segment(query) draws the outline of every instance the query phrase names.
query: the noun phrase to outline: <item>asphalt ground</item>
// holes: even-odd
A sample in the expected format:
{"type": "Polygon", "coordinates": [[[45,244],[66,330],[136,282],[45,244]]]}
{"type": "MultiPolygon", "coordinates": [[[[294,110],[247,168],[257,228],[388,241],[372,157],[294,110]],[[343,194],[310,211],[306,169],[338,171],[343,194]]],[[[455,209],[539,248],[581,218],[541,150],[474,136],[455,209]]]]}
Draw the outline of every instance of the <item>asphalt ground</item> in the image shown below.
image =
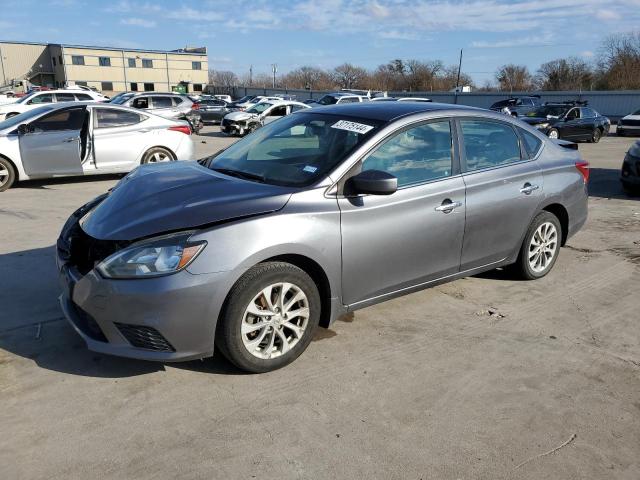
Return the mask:
{"type": "MultiPolygon", "coordinates": [[[[294,364],[263,376],[242,374],[221,357],[182,364],[149,363],[91,353],[62,317],[57,302],[58,288],[53,246],[64,221],[75,208],[114,185],[118,176],[24,182],[0,196],[0,479],[172,478],[391,479],[639,479],[640,470],[640,199],[625,196],[617,179],[621,162],[633,139],[609,136],[597,144],[580,144],[580,150],[591,163],[589,221],[562,251],[552,274],[536,282],[520,282],[496,271],[442,285],[356,312],[319,332],[307,351],[294,364]]],[[[217,151],[234,140],[220,134],[217,127],[208,127],[195,140],[200,157],[217,151]]]]}

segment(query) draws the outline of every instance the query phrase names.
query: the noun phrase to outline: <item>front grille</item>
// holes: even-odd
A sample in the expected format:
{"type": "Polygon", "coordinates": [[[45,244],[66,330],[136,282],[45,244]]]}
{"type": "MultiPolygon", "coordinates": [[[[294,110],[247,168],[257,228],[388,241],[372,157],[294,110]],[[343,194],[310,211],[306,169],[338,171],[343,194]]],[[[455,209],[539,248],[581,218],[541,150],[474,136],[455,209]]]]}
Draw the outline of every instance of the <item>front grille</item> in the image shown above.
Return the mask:
{"type": "Polygon", "coordinates": [[[628,126],[640,126],[640,120],[631,119],[623,120],[625,119],[621,120],[620,120],[619,124],[621,125],[628,126]]]}
{"type": "Polygon", "coordinates": [[[75,315],[73,319],[75,325],[86,335],[94,340],[102,342],[108,342],[103,332],[93,317],[74,303],[70,303],[76,315],[75,315]]]}
{"type": "Polygon", "coordinates": [[[66,234],[61,235],[57,242],[57,248],[60,255],[64,260],[75,266],[82,275],[86,275],[90,271],[100,262],[112,254],[128,245],[131,242],[121,242],[95,239],[84,232],[77,222],[69,230],[66,234]]]}
{"type": "Polygon", "coordinates": [[[175,352],[174,347],[153,327],[120,323],[114,323],[120,332],[132,346],[146,350],[166,352],[175,352]]]}

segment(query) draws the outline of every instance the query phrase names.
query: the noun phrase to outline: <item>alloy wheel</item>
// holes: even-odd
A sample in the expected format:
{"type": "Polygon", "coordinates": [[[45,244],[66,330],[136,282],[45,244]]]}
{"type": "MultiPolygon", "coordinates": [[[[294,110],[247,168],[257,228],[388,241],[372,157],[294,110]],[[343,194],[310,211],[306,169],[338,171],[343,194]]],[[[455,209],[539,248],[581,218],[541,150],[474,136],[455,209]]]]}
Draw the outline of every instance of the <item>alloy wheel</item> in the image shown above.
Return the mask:
{"type": "Polygon", "coordinates": [[[9,181],[10,177],[10,173],[6,167],[0,163],[0,187],[2,187],[9,181]]]}
{"type": "Polygon", "coordinates": [[[544,222],[535,231],[531,239],[528,251],[528,259],[530,268],[537,273],[544,272],[552,263],[553,259],[557,252],[558,244],[558,232],[554,224],[550,222],[544,222]]]}
{"type": "Polygon", "coordinates": [[[558,139],[559,137],[558,131],[557,130],[553,130],[549,132],[549,138],[554,139],[558,139]]]}
{"type": "Polygon", "coordinates": [[[172,160],[170,156],[166,153],[161,151],[160,151],[153,153],[149,158],[148,163],[156,163],[167,162],[172,160]]]}
{"type": "Polygon", "coordinates": [[[309,301],[305,293],[297,285],[286,282],[282,282],[269,285],[263,289],[251,300],[244,313],[241,325],[241,334],[243,345],[250,354],[261,359],[270,359],[284,355],[294,347],[304,335],[310,316],[309,301]]]}

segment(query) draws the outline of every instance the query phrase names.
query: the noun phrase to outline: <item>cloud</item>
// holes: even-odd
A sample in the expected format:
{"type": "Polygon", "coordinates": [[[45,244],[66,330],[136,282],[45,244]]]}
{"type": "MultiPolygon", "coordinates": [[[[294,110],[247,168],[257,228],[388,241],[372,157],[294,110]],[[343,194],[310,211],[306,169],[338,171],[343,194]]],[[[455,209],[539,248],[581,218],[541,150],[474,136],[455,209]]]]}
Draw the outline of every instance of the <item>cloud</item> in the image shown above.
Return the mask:
{"type": "Polygon", "coordinates": [[[397,40],[415,40],[419,39],[419,35],[415,33],[407,31],[401,31],[393,29],[394,30],[383,31],[379,33],[379,37],[384,39],[397,40]]]}
{"type": "Polygon", "coordinates": [[[547,33],[540,35],[511,38],[510,39],[492,42],[488,41],[475,41],[471,42],[470,47],[475,48],[486,48],[484,49],[500,48],[531,47],[546,46],[550,46],[554,44],[554,37],[551,33],[547,33]]]}
{"type": "Polygon", "coordinates": [[[611,10],[598,10],[596,13],[596,17],[601,20],[606,21],[613,21],[620,20],[621,17],[620,14],[615,11],[611,10]]]}
{"type": "Polygon", "coordinates": [[[595,55],[593,51],[589,50],[585,50],[580,53],[581,56],[587,58],[593,58],[595,55]]]}
{"type": "Polygon", "coordinates": [[[120,20],[120,24],[130,26],[135,26],[145,28],[153,28],[157,26],[157,24],[154,20],[150,20],[139,18],[132,17],[134,18],[128,18],[120,20]]]}

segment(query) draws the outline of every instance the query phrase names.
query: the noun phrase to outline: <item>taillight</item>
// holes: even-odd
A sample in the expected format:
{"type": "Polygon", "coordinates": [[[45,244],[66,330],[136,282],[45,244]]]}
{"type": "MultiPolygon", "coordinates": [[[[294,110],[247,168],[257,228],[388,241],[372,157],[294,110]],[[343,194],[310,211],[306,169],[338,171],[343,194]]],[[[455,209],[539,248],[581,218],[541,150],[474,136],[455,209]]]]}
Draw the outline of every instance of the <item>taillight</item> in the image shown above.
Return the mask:
{"type": "Polygon", "coordinates": [[[200,104],[196,102],[192,103],[192,107],[191,105],[192,110],[199,110],[200,108],[200,104]]]}
{"type": "Polygon", "coordinates": [[[174,131],[183,133],[189,135],[191,134],[191,128],[187,125],[182,125],[178,126],[174,126],[169,128],[170,131],[174,131]]]}
{"type": "Polygon", "coordinates": [[[589,178],[590,174],[589,163],[586,161],[582,160],[577,162],[576,161],[575,166],[582,175],[585,184],[588,183],[589,178]]]}

